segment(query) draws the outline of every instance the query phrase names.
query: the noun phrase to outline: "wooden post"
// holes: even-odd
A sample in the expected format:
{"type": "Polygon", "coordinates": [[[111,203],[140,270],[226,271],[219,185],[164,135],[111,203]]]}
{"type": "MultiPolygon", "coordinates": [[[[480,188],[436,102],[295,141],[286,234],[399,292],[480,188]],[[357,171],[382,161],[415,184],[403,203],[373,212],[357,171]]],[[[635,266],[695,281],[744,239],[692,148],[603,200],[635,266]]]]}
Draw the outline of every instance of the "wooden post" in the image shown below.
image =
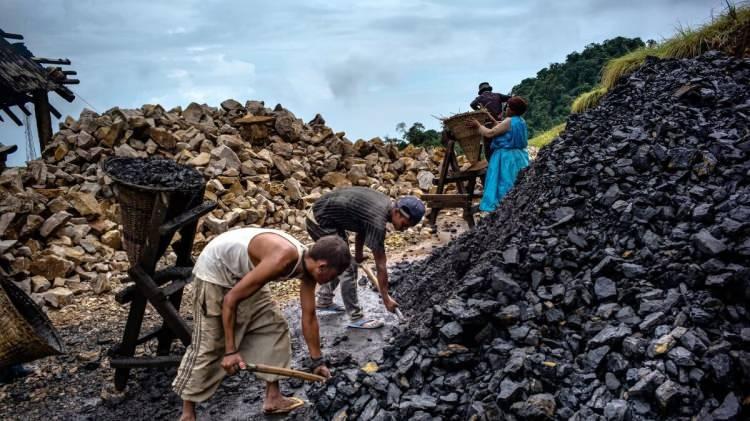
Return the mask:
{"type": "Polygon", "coordinates": [[[50,105],[48,99],[47,91],[40,90],[33,93],[33,100],[38,134],[40,145],[40,150],[42,151],[51,143],[52,137],[52,129],[50,113],[50,105]]]}

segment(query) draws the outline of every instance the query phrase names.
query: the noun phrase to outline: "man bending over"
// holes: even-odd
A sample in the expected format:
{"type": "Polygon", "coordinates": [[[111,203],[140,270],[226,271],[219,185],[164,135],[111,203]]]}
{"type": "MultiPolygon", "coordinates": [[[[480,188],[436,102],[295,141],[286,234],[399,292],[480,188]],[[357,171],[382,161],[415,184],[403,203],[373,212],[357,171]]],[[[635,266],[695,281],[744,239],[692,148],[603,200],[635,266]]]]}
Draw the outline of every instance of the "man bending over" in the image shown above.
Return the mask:
{"type": "MultiPolygon", "coordinates": [[[[321,237],[308,251],[301,243],[285,232],[258,228],[244,228],[226,232],[213,239],[200,254],[194,268],[194,322],[191,345],[187,348],[172,387],[183,400],[182,420],[195,420],[195,403],[205,401],[213,395],[226,374],[232,375],[246,367],[246,362],[264,364],[286,368],[290,368],[291,352],[288,324],[272,299],[268,282],[292,278],[301,278],[300,297],[302,312],[302,331],[310,353],[311,367],[316,374],[329,377],[330,373],[323,361],[320,346],[318,321],[315,312],[315,289],[317,284],[325,284],[349,267],[351,258],[346,242],[336,236],[321,237]]],[[[282,395],[278,385],[279,375],[257,374],[258,378],[267,381],[263,412],[270,414],[286,413],[305,404],[301,399],[282,395]]]]}

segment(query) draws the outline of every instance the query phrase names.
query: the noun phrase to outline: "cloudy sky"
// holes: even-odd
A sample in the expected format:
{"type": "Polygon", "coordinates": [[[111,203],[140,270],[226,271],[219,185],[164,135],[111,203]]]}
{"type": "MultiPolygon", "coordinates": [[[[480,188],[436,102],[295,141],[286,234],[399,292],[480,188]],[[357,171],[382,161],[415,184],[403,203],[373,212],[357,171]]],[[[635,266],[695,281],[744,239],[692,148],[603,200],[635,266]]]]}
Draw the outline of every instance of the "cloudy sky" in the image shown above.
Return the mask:
{"type": "MultiPolygon", "coordinates": [[[[427,127],[438,128],[439,122],[431,116],[466,111],[480,81],[490,81],[497,91],[507,92],[516,83],[588,44],[619,36],[659,40],[672,34],[677,26],[702,24],[723,10],[724,0],[539,0],[508,2],[485,1],[417,0],[318,1],[314,0],[269,1],[171,0],[0,0],[0,30],[24,35],[28,47],[38,56],[70,58],[82,84],[72,86],[79,98],[70,105],[52,93],[52,102],[61,112],[75,116],[86,106],[101,113],[114,106],[132,108],[147,103],[159,103],[167,108],[197,102],[216,106],[225,99],[260,99],[270,106],[280,103],[307,121],[319,111],[336,131],[346,131],[350,140],[395,134],[396,123],[422,121],[427,127]]],[[[0,126],[0,143],[24,145],[24,132],[7,119],[0,126]]],[[[26,155],[22,150],[10,157],[14,165],[22,164],[26,155]]]]}

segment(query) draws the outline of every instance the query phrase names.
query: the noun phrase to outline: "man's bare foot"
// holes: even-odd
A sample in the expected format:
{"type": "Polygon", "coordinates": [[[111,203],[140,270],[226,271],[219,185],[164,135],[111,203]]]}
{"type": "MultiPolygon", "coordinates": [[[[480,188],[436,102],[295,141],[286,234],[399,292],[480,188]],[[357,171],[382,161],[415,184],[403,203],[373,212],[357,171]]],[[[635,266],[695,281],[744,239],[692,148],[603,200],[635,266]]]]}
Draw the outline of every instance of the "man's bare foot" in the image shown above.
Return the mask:
{"type": "Polygon", "coordinates": [[[195,403],[190,401],[183,401],[183,405],[182,414],[179,421],[196,421],[195,403]]]}
{"type": "Polygon", "coordinates": [[[286,397],[282,395],[273,398],[267,397],[264,402],[263,409],[263,413],[285,413],[303,405],[305,403],[298,398],[294,397],[286,397]]]}

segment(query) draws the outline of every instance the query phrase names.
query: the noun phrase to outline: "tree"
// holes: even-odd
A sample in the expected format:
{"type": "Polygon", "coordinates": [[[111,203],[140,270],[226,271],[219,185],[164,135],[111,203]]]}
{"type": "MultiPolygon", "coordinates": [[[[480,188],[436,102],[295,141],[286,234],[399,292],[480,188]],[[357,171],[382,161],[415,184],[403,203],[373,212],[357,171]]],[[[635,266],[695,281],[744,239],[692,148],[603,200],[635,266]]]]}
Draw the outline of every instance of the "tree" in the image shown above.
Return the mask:
{"type": "Polygon", "coordinates": [[[441,145],[441,137],[440,133],[433,129],[426,130],[423,124],[419,122],[414,122],[409,129],[406,129],[406,124],[402,122],[396,125],[396,131],[402,134],[402,140],[401,144],[405,146],[409,144],[416,146],[421,146],[425,147],[441,145]]]}
{"type": "Polygon", "coordinates": [[[630,51],[645,46],[641,38],[630,38],[618,37],[613,39],[607,40],[600,44],[594,43],[587,45],[582,52],[573,52],[568,55],[564,63],[554,63],[538,72],[536,77],[524,79],[521,83],[513,87],[512,91],[514,95],[519,95],[527,99],[529,103],[528,109],[524,116],[529,128],[529,136],[532,137],[563,122],[569,114],[572,102],[579,94],[589,91],[598,83],[602,67],[611,59],[622,56],[630,51]]]}

